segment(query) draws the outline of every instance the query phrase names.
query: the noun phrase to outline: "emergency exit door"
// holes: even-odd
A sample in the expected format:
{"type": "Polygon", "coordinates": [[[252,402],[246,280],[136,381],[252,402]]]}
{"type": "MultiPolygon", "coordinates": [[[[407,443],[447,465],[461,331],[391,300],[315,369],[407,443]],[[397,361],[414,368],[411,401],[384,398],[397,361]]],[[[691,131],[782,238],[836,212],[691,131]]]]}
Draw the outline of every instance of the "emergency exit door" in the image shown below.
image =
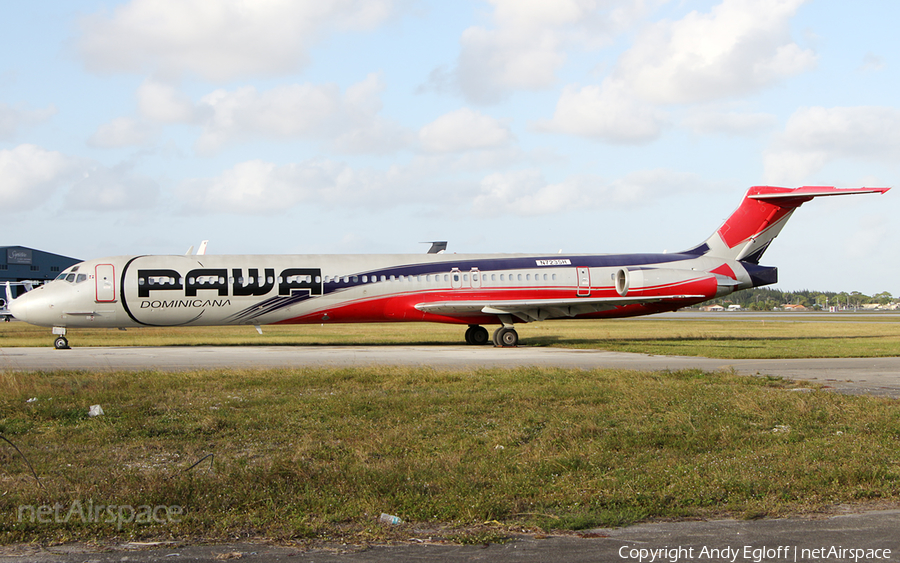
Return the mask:
{"type": "Polygon", "coordinates": [[[114,266],[110,264],[100,264],[95,267],[96,302],[116,302],[114,266]]]}

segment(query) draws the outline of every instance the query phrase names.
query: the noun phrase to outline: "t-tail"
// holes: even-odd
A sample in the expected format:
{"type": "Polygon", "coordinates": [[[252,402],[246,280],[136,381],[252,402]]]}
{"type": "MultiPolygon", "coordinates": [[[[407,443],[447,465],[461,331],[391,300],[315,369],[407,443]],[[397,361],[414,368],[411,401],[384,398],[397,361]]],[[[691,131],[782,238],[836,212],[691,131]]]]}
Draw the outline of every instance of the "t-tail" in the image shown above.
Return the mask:
{"type": "Polygon", "coordinates": [[[874,193],[884,193],[891,188],[840,188],[825,186],[805,186],[794,189],[768,186],[756,186],[749,189],[740,205],[713,234],[703,244],[684,252],[685,254],[704,255],[739,261],[752,264],[759,264],[761,257],[772,241],[781,231],[795,210],[804,203],[816,197],[838,195],[874,193]]]}

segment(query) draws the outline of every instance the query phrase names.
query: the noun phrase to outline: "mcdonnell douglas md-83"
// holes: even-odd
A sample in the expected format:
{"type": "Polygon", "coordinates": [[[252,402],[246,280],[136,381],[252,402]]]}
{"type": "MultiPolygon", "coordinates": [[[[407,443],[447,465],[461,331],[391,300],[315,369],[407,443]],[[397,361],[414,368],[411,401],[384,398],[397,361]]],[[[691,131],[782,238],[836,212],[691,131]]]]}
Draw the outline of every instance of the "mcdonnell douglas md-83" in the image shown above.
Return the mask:
{"type": "Polygon", "coordinates": [[[818,196],[887,192],[888,188],[844,188],[809,186],[792,189],[757,185],[748,191],[740,205],[706,241],[683,252],[647,254],[533,254],[243,255],[123,256],[87,261],[68,268],[57,279],[11,301],[8,308],[16,319],[53,328],[56,348],[67,349],[66,330],[73,327],[109,327],[113,328],[232,325],[290,324],[299,323],[436,322],[469,325],[464,337],[468,344],[485,344],[491,340],[483,325],[499,324],[492,339],[496,346],[515,346],[519,339],[513,323],[567,318],[594,319],[637,316],[672,311],[741,290],[777,282],[777,268],[759,265],[762,255],[798,206],[818,196]]]}

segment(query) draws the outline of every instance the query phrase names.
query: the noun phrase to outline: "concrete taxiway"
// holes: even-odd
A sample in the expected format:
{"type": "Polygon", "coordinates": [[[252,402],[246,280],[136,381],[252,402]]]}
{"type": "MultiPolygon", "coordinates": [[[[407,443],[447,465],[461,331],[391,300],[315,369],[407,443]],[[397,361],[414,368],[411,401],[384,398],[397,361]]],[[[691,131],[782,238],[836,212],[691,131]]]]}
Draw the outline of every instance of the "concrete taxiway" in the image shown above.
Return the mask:
{"type": "Polygon", "coordinates": [[[900,397],[900,357],[876,358],[782,359],[774,360],[756,359],[734,360],[676,356],[656,356],[595,350],[578,350],[555,348],[506,348],[437,345],[433,346],[319,346],[187,347],[103,347],[56,350],[51,347],[33,348],[0,348],[0,370],[49,370],[53,369],[98,370],[175,370],[241,368],[285,368],[383,365],[426,366],[438,369],[533,366],[566,367],[585,369],[602,368],[638,370],[675,370],[696,368],[707,370],[730,370],[749,375],[768,375],[816,382],[843,392],[900,397]]]}
{"type": "Polygon", "coordinates": [[[812,518],[694,521],[647,523],[624,528],[583,531],[580,535],[546,536],[521,535],[504,544],[478,545],[455,545],[435,541],[365,548],[350,546],[310,549],[298,547],[240,543],[212,545],[186,545],[164,542],[149,550],[146,545],[127,543],[110,546],[101,551],[94,547],[71,545],[46,548],[36,545],[0,547],[0,563],[28,562],[41,563],[89,563],[187,561],[206,563],[234,559],[259,562],[382,563],[429,561],[454,562],[488,561],[492,563],[571,562],[675,563],[728,561],[733,563],[887,561],[900,559],[900,510],[879,510],[869,512],[812,518]]]}

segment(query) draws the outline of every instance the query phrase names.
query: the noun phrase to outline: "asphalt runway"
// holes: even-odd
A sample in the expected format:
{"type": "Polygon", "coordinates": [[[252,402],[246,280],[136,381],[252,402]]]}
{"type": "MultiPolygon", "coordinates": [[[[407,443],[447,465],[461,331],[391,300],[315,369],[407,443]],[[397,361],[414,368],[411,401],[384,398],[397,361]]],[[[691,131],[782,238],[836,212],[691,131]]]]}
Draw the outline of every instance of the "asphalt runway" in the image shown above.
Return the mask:
{"type": "Polygon", "coordinates": [[[176,370],[242,368],[325,367],[382,365],[426,366],[438,369],[533,366],[643,370],[674,370],[696,368],[713,371],[734,369],[738,373],[750,375],[768,375],[816,382],[845,393],[900,397],[900,357],[763,360],[758,359],[728,360],[698,357],[664,356],[601,351],[527,347],[507,348],[435,345],[431,346],[263,346],[241,347],[91,347],[56,350],[49,346],[38,348],[0,348],[0,370],[49,370],[53,369],[100,370],[176,370]]]}

